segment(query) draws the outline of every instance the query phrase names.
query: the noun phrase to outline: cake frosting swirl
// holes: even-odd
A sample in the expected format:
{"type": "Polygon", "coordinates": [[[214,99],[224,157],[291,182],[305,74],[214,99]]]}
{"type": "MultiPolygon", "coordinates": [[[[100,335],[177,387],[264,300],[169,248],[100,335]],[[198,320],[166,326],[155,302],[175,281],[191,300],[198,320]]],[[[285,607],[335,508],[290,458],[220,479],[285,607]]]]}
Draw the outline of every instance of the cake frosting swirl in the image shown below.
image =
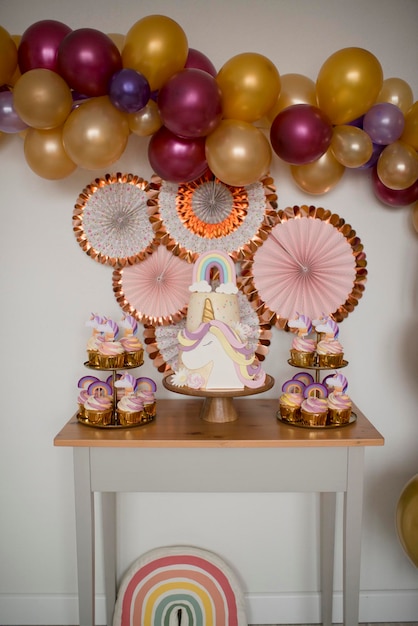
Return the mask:
{"type": "Polygon", "coordinates": [[[337,411],[344,411],[352,408],[352,402],[350,397],[346,394],[342,393],[337,393],[333,392],[328,395],[328,405],[329,409],[337,411]]]}
{"type": "Polygon", "coordinates": [[[321,398],[313,396],[309,396],[302,401],[301,409],[307,413],[326,413],[328,409],[328,404],[326,398],[321,398]]]}

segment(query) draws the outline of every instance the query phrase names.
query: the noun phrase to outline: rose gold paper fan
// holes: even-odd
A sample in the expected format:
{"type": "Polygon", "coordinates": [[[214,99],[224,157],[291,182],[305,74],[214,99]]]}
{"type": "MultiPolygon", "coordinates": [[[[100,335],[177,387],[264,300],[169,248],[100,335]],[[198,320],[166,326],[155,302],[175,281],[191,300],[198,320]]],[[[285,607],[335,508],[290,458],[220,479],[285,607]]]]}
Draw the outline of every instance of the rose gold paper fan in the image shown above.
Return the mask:
{"type": "Polygon", "coordinates": [[[133,316],[139,321],[159,325],[171,324],[180,320],[185,314],[190,295],[189,286],[192,280],[193,265],[170,253],[165,247],[160,245],[155,251],[142,261],[131,266],[114,270],[113,275],[113,288],[117,301],[123,310],[133,316]]]}
{"type": "Polygon", "coordinates": [[[152,209],[150,217],[157,238],[173,253],[189,261],[194,261],[200,254],[215,248],[230,254],[234,261],[250,257],[258,247],[262,245],[272,227],[277,221],[277,199],[273,179],[267,176],[251,185],[240,187],[235,187],[227,185],[215,177],[210,171],[192,182],[179,184],[161,180],[158,176],[152,176],[152,183],[158,190],[158,196],[148,203],[152,209]]]}
{"type": "Polygon", "coordinates": [[[272,230],[265,244],[255,252],[252,260],[242,263],[243,289],[264,321],[275,325],[279,328],[285,328],[288,319],[294,318],[297,313],[302,313],[314,320],[324,314],[331,315],[339,323],[354,309],[362,295],[367,274],[365,253],[356,232],[340,217],[322,208],[302,206],[279,211],[279,222],[272,230]]]}
{"type": "MultiPolygon", "coordinates": [[[[144,324],[144,341],[147,352],[158,371],[164,373],[172,373],[175,371],[178,359],[178,348],[177,335],[185,326],[187,320],[183,319],[173,325],[160,326],[152,324],[144,324]]],[[[255,353],[260,361],[264,360],[268,352],[271,338],[271,329],[270,325],[261,323],[260,319],[243,292],[238,292],[240,319],[241,324],[248,327],[248,344],[255,353]]]]}
{"type": "Polygon", "coordinates": [[[114,175],[108,174],[103,178],[97,178],[84,189],[77,199],[73,213],[73,230],[80,246],[93,260],[116,267],[122,267],[133,264],[145,258],[155,247],[155,238],[148,214],[148,201],[156,195],[156,190],[147,182],[136,175],[118,173],[114,175]]]}

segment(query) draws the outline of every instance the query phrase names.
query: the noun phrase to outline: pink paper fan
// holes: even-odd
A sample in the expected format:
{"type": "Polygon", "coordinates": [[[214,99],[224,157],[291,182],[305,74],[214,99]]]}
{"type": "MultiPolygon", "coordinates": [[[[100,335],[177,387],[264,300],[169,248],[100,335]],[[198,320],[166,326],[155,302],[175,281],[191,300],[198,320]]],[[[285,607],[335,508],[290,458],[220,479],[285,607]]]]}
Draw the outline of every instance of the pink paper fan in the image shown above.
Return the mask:
{"type": "Polygon", "coordinates": [[[257,250],[254,256],[252,271],[256,290],[269,309],[282,318],[291,319],[301,312],[312,319],[320,317],[323,313],[331,314],[346,301],[353,288],[356,277],[356,260],[351,246],[344,235],[329,222],[307,217],[301,217],[279,223],[272,230],[264,245],[257,250]]]}
{"type": "Polygon", "coordinates": [[[169,324],[179,320],[185,315],[190,293],[188,288],[192,281],[193,265],[181,259],[170,252],[163,246],[159,246],[151,255],[141,262],[129,267],[119,270],[115,270],[113,274],[113,286],[117,301],[123,310],[133,315],[140,321],[144,321],[153,324],[169,324]]]}

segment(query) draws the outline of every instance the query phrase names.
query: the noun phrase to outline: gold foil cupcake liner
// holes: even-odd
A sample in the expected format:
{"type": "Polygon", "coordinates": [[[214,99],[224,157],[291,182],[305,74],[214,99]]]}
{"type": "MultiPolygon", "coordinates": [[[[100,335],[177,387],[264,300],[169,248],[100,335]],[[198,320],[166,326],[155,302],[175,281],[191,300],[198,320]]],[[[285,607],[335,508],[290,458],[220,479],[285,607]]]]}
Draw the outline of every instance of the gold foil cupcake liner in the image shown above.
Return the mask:
{"type": "Polygon", "coordinates": [[[301,420],[303,424],[310,426],[325,426],[327,422],[327,418],[328,412],[312,413],[301,410],[301,420]]]}
{"type": "Polygon", "coordinates": [[[345,424],[349,422],[351,415],[352,411],[351,407],[347,409],[338,410],[336,409],[329,409],[328,414],[328,422],[331,424],[345,424]]]}
{"type": "Polygon", "coordinates": [[[290,352],[292,364],[303,367],[309,367],[315,365],[315,352],[300,352],[294,349],[291,349],[290,352]]]}
{"type": "Polygon", "coordinates": [[[283,419],[290,423],[295,423],[301,421],[301,415],[299,407],[290,407],[279,405],[279,411],[282,418],[283,419]]]}
{"type": "Polygon", "coordinates": [[[117,410],[117,417],[120,424],[125,426],[130,425],[134,425],[139,423],[143,421],[144,411],[137,411],[131,412],[127,411],[117,410]]]}
{"type": "Polygon", "coordinates": [[[144,355],[144,350],[142,349],[134,352],[125,352],[124,357],[124,365],[130,367],[137,367],[141,366],[144,362],[143,353],[144,355]]]}
{"type": "Polygon", "coordinates": [[[89,350],[87,351],[88,361],[89,365],[94,366],[96,366],[95,367],[99,365],[98,360],[98,353],[97,351],[89,350]]]}
{"type": "Polygon", "coordinates": [[[319,367],[327,367],[331,368],[336,367],[340,367],[343,363],[343,356],[342,352],[341,354],[317,354],[318,364],[319,367]]]}
{"type": "Polygon", "coordinates": [[[151,403],[145,404],[144,405],[144,411],[147,416],[148,417],[154,419],[156,416],[156,402],[151,403]]]}
{"type": "Polygon", "coordinates": [[[116,355],[109,356],[98,353],[97,360],[97,366],[105,369],[120,368],[124,367],[125,357],[124,353],[116,355]]]}
{"type": "Polygon", "coordinates": [[[104,411],[95,411],[88,409],[84,409],[85,417],[90,424],[101,425],[108,425],[112,423],[113,410],[111,409],[104,411]]]}

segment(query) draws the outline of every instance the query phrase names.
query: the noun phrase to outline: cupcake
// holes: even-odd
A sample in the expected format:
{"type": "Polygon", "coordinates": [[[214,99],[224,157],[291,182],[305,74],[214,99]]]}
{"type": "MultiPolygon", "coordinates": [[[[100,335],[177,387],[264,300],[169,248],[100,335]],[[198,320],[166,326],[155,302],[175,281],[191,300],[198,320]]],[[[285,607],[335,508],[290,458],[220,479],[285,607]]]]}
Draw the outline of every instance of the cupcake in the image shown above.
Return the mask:
{"type": "Polygon", "coordinates": [[[140,341],[135,335],[123,337],[119,340],[124,349],[124,366],[137,367],[142,365],[144,361],[143,356],[143,347],[140,341]]]}
{"type": "Polygon", "coordinates": [[[127,426],[137,424],[144,420],[144,406],[142,398],[137,397],[135,394],[124,396],[117,404],[117,417],[120,424],[127,426]]]}
{"type": "Polygon", "coordinates": [[[304,399],[303,394],[304,384],[301,382],[293,379],[285,382],[282,386],[282,393],[279,399],[279,412],[282,419],[291,423],[299,422],[301,418],[300,411],[301,405],[304,399]]]}
{"type": "Polygon", "coordinates": [[[343,356],[344,358],[343,348],[340,342],[336,339],[325,338],[324,340],[318,342],[316,349],[319,367],[340,367],[343,363],[343,356]]]}
{"type": "Polygon", "coordinates": [[[112,423],[113,409],[112,396],[89,396],[84,404],[84,411],[85,417],[89,423],[96,425],[108,425],[112,423]]]}
{"type": "Polygon", "coordinates": [[[104,340],[99,344],[97,357],[97,366],[104,369],[119,368],[124,367],[124,356],[125,352],[121,342],[114,340],[108,341],[104,340]]]}
{"type": "Polygon", "coordinates": [[[293,339],[290,353],[292,365],[293,364],[300,367],[306,367],[313,366],[315,363],[316,352],[315,354],[316,345],[316,341],[307,337],[312,330],[312,325],[311,320],[307,316],[298,314],[298,318],[287,321],[289,328],[297,331],[297,336],[293,339]]]}
{"type": "Polygon", "coordinates": [[[328,407],[327,399],[311,396],[304,399],[301,406],[301,420],[304,425],[313,426],[325,426],[327,421],[328,407]]]}
{"type": "Polygon", "coordinates": [[[78,416],[81,418],[85,418],[85,410],[84,405],[88,398],[88,394],[87,390],[83,389],[81,389],[78,396],[77,400],[78,404],[78,416]]]}
{"type": "Polygon", "coordinates": [[[153,392],[148,390],[138,390],[136,395],[142,400],[144,408],[144,412],[146,416],[149,420],[155,418],[156,414],[156,404],[155,397],[153,392]]]}
{"type": "Polygon", "coordinates": [[[341,393],[337,393],[333,392],[328,395],[328,407],[329,415],[328,419],[330,424],[345,424],[349,422],[352,410],[352,403],[350,398],[347,394],[341,393]]]}

